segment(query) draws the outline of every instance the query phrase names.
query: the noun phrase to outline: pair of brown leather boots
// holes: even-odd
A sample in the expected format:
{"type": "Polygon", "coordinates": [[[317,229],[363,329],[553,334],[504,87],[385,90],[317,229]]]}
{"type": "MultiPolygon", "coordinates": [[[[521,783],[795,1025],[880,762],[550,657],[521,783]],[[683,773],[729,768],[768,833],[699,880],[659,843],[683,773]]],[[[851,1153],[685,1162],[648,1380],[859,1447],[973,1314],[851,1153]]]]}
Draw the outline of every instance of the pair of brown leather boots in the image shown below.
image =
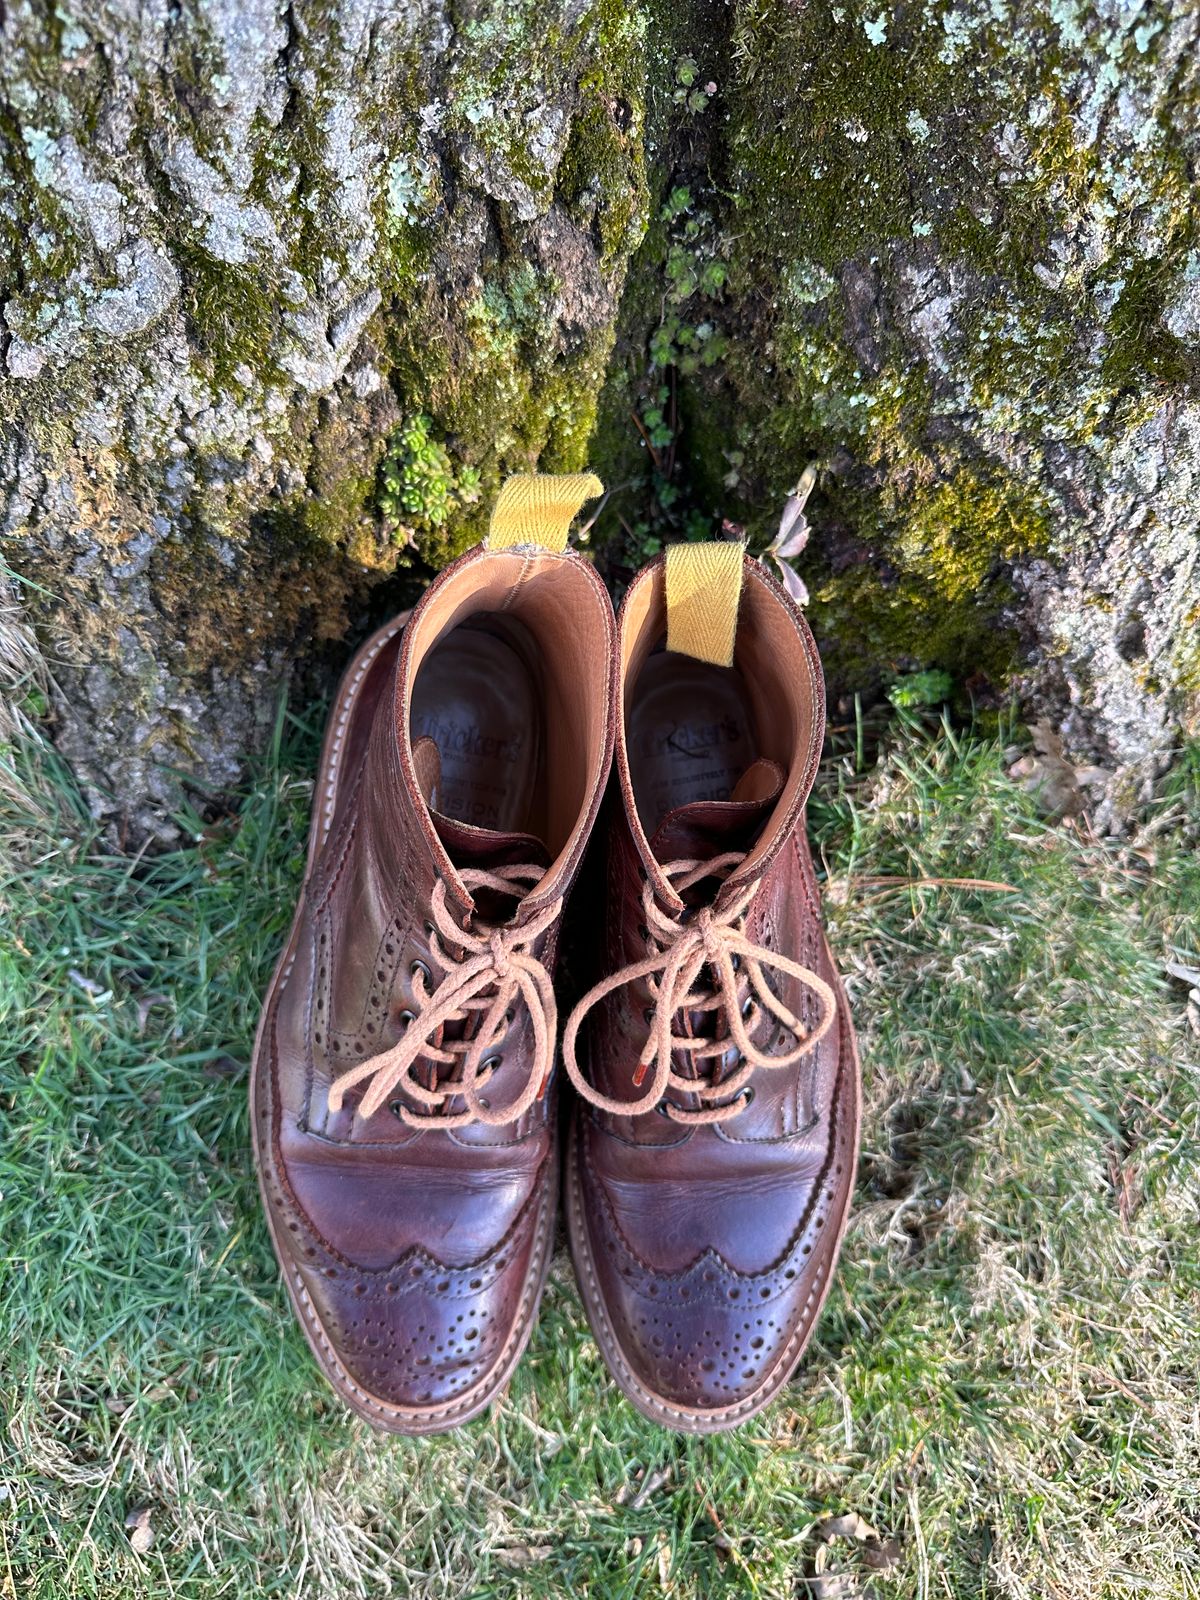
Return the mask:
{"type": "Polygon", "coordinates": [[[294,1307],[322,1370],[344,1401],[379,1428],[414,1434],[448,1429],[479,1414],[506,1384],[530,1336],[551,1255],[559,1181],[555,968],[567,899],[608,794],[584,889],[570,903],[587,991],[562,1029],[563,1064],[572,1089],[564,1184],[571,1247],[590,1326],[617,1384],[647,1417],[688,1433],[728,1429],[756,1414],[789,1378],[827,1293],[852,1194],[859,1126],[859,1067],[846,1001],[823,935],[803,816],[824,735],[824,684],[811,632],[785,591],[738,545],[678,546],[637,574],[616,617],[593,567],[565,548],[570,519],[599,483],[584,477],[513,479],[500,494],[488,539],[440,574],[416,608],[378,631],[354,658],[333,708],[320,763],[303,898],[263,1007],[251,1091],[255,1151],[269,1225],[294,1307]]]}

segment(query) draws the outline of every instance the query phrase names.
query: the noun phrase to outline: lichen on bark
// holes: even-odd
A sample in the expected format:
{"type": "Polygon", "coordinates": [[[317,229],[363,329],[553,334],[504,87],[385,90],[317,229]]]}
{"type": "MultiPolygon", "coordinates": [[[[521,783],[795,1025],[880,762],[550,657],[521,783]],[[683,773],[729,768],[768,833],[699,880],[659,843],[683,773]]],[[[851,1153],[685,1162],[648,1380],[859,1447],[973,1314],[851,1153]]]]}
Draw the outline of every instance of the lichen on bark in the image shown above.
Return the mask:
{"type": "Polygon", "coordinates": [[[173,836],[173,814],[191,783],[204,795],[233,782],[268,728],[289,663],[344,632],[401,559],[439,564],[479,534],[483,495],[449,526],[414,526],[411,548],[398,547],[379,512],[379,465],[404,419],[428,414],[456,462],[490,492],[506,471],[583,463],[626,261],[642,227],[643,30],[638,13],[599,3],[392,6],[380,0],[193,0],[179,9],[48,7],[23,0],[0,15],[0,227],[10,265],[1,282],[0,509],[6,556],[53,671],[56,736],[120,839],[173,836]]]}
{"type": "MultiPolygon", "coordinates": [[[[690,291],[667,315],[720,350],[719,360],[673,363],[681,505],[745,524],[761,547],[790,485],[810,460],[822,467],[808,582],[831,669],[844,684],[935,661],[973,683],[1020,686],[1035,712],[1050,714],[1079,752],[1113,767],[1112,817],[1169,754],[1181,723],[1195,716],[1200,349],[1198,226],[1191,179],[1200,139],[1200,22],[1194,9],[1168,5],[870,4],[744,0],[725,35],[714,11],[695,9],[684,29],[699,77],[719,91],[709,110],[676,118],[658,216],[631,271],[630,306],[640,294],[605,407],[629,410],[663,375],[641,357],[637,327],[664,278],[690,291]],[[715,293],[704,293],[702,267],[715,259],[728,267],[715,293]],[[672,217],[669,199],[681,185],[689,203],[672,217]]],[[[667,361],[681,334],[667,326],[667,361]]]]}

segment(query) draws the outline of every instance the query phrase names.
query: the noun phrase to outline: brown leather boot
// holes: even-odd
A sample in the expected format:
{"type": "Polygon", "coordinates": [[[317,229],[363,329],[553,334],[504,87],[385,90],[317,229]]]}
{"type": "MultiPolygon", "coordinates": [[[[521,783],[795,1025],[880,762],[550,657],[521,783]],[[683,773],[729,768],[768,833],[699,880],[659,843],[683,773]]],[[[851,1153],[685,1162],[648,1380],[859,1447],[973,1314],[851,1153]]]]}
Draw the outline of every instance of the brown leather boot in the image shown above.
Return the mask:
{"type": "Polygon", "coordinates": [[[824,684],[813,638],[797,607],[758,562],[727,546],[680,547],[639,573],[619,615],[618,792],[607,834],[607,897],[601,981],[580,1001],[563,1036],[564,1063],[579,1092],[567,1157],[567,1212],[572,1249],[587,1312],[602,1353],[624,1393],[647,1417],[684,1432],[705,1433],[731,1428],[758,1413],[790,1377],[828,1291],[852,1195],[859,1133],[859,1065],[845,995],[825,942],[803,810],[815,774],[824,731],[824,684]],[[669,608],[668,570],[679,566],[669,608]]]}
{"type": "Polygon", "coordinates": [[[498,505],[488,548],[474,548],[437,578],[415,610],[378,631],[353,660],[333,708],[320,765],[304,893],[260,1020],[251,1090],[255,1152],[270,1229],[294,1307],[324,1375],[346,1402],[378,1428],[413,1434],[444,1430],[477,1415],[507,1382],[532,1330],[552,1244],[557,1179],[556,1120],[550,1081],[557,1032],[552,978],[562,907],[593,823],[612,759],[615,627],[610,601],[591,567],[576,556],[528,542],[561,534],[596,480],[537,480],[537,504],[504,521],[498,505]]]}

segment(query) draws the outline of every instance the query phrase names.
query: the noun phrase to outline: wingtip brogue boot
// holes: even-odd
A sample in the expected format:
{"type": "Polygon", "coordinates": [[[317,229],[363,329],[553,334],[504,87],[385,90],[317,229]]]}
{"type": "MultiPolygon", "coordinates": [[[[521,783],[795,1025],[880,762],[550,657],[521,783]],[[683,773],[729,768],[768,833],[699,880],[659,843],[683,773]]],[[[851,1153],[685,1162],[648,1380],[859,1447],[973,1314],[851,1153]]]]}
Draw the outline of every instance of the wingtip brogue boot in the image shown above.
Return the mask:
{"type": "Polygon", "coordinates": [[[825,939],[803,815],[825,731],[823,681],[815,645],[801,614],[780,586],[735,544],[675,549],[634,578],[618,619],[617,783],[606,832],[607,901],[596,985],[578,1004],[563,1035],[564,1062],[579,1092],[567,1151],[566,1208],[572,1250],[590,1324],[617,1384],[644,1415],[682,1432],[713,1433],[748,1421],[776,1395],[794,1370],[829,1288],[853,1190],[859,1131],[859,1064],[845,996],[825,939]]]}
{"type": "Polygon", "coordinates": [[[415,610],[378,632],[352,661],[332,710],[317,783],[306,882],[289,939],[264,1003],[250,1089],[256,1159],[270,1229],[293,1306],[324,1375],[350,1407],[380,1429],[415,1434],[445,1430],[478,1415],[507,1383],[532,1329],[552,1245],[558,1169],[553,1083],[556,1020],[552,979],[562,908],[591,829],[611,762],[614,628],[611,603],[590,565],[571,553],[534,543],[565,526],[596,480],[544,480],[503,538],[494,534],[439,575],[415,610]]]}

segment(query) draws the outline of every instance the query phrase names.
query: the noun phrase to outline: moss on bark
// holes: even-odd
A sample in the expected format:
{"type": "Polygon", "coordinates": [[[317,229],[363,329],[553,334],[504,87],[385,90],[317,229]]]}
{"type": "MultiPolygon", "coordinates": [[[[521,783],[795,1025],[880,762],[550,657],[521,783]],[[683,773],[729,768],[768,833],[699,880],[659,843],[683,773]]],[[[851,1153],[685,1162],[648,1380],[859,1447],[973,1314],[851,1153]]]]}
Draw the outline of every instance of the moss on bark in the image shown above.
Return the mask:
{"type": "MultiPolygon", "coordinates": [[[[834,678],[849,683],[931,662],[1006,687],[1016,681],[1090,753],[1117,763],[1157,759],[1194,707],[1194,636],[1188,622],[1198,520],[1182,508],[1200,448],[1197,222],[1189,176],[1197,154],[1197,20],[1164,3],[1125,13],[1080,5],[932,4],[898,7],[822,1],[745,0],[723,34],[702,8],[688,18],[696,76],[717,91],[700,109],[674,95],[655,220],[631,269],[619,362],[601,409],[615,435],[628,414],[668,416],[655,450],[605,445],[608,458],[639,480],[651,513],[607,528],[618,563],[642,545],[735,521],[760,549],[770,537],[786,492],[809,461],[821,467],[806,574],[834,678]]],[[[673,60],[660,73],[670,97],[673,60]]]]}
{"type": "Polygon", "coordinates": [[[207,792],[233,779],[269,724],[285,664],[348,632],[398,565],[439,566],[480,534],[488,498],[507,471],[584,464],[627,259],[643,227],[644,36],[641,12],[607,1],[550,8],[516,0],[452,10],[433,2],[375,15],[337,0],[227,7],[194,0],[176,22],[150,17],[138,29],[63,5],[48,32],[39,6],[18,2],[0,18],[0,230],[14,265],[3,280],[0,488],[10,562],[25,580],[26,610],[56,662],[58,736],[121,837],[168,836],[189,776],[207,792]],[[383,512],[382,462],[413,417],[427,417],[456,481],[475,485],[448,517],[417,515],[401,540],[383,512]]]}

